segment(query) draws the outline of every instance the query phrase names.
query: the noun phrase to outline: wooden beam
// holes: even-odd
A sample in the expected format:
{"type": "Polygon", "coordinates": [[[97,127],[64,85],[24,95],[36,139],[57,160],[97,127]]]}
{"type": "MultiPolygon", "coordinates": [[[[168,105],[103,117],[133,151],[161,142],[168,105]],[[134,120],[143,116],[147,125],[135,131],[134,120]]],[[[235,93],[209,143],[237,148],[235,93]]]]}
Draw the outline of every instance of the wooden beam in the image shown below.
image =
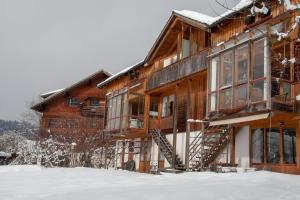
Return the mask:
{"type": "Polygon", "coordinates": [[[175,94],[174,103],[173,107],[174,105],[173,112],[174,110],[173,117],[173,147],[172,164],[172,168],[176,169],[175,168],[176,162],[176,151],[177,135],[177,106],[178,108],[177,103],[178,87],[178,85],[176,85],[175,88],[175,94]]]}
{"type": "MultiPolygon", "coordinates": [[[[189,153],[190,145],[190,124],[191,123],[187,122],[186,130],[186,143],[185,147],[186,145],[185,154],[185,164],[186,170],[189,170],[189,155],[190,151],[189,153]]],[[[190,117],[191,103],[191,80],[188,80],[188,87],[187,104],[187,114],[186,121],[188,121],[189,118],[190,120],[191,115],[190,117]]]]}

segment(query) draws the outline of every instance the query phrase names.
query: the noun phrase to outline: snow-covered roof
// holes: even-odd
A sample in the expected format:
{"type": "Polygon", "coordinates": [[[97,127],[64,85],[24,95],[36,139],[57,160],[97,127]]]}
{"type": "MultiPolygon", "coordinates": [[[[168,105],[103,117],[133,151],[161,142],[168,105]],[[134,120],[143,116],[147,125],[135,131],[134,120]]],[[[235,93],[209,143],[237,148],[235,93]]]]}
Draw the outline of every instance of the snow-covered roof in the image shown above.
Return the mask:
{"type": "Polygon", "coordinates": [[[236,13],[249,6],[253,4],[253,0],[241,0],[238,4],[231,9],[225,12],[219,16],[217,17],[215,17],[215,21],[211,24],[211,26],[214,25],[236,13]]]}
{"type": "Polygon", "coordinates": [[[203,24],[205,24],[209,27],[210,26],[212,26],[221,21],[232,15],[249,6],[253,4],[253,0],[241,0],[238,4],[231,9],[225,12],[219,16],[215,17],[210,16],[208,15],[193,11],[187,10],[182,10],[180,11],[176,10],[172,11],[176,14],[180,15],[180,16],[188,18],[203,24]]]}
{"type": "Polygon", "coordinates": [[[103,70],[98,71],[95,73],[70,86],[64,89],[49,96],[42,100],[42,101],[31,107],[31,109],[39,111],[42,111],[43,109],[43,105],[47,104],[51,101],[65,94],[69,91],[79,86],[96,77],[100,74],[104,74],[108,77],[112,76],[112,74],[102,69],[103,70]]]}
{"type": "Polygon", "coordinates": [[[53,94],[60,92],[65,89],[63,87],[62,89],[52,90],[54,91],[49,91],[40,95],[42,98],[47,98],[47,97],[52,95],[53,94]]]}
{"type": "Polygon", "coordinates": [[[209,26],[213,23],[214,23],[216,19],[214,18],[216,17],[212,17],[198,12],[187,10],[183,10],[179,11],[177,10],[172,11],[176,14],[181,16],[184,17],[188,18],[201,23],[205,25],[209,26]]]}
{"type": "Polygon", "coordinates": [[[144,63],[144,61],[141,61],[137,63],[124,69],[108,78],[97,85],[97,87],[101,87],[109,83],[123,75],[129,72],[129,71],[134,69],[138,67],[143,65],[144,63]]]}

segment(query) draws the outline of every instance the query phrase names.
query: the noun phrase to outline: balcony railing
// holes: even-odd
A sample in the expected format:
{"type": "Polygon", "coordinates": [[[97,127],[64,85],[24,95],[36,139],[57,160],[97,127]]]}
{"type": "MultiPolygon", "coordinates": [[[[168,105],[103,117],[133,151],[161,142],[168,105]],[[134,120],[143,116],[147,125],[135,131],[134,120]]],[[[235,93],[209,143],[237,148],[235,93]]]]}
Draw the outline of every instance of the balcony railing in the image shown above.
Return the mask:
{"type": "Polygon", "coordinates": [[[198,72],[208,67],[208,51],[206,50],[197,54],[179,61],[173,64],[153,73],[148,80],[147,85],[147,90],[151,90],[152,89],[157,88],[163,85],[180,79],[198,72]]]}
{"type": "Polygon", "coordinates": [[[105,108],[102,106],[83,106],[81,109],[81,115],[84,116],[88,117],[89,116],[97,116],[102,117],[104,116],[105,108]]]}

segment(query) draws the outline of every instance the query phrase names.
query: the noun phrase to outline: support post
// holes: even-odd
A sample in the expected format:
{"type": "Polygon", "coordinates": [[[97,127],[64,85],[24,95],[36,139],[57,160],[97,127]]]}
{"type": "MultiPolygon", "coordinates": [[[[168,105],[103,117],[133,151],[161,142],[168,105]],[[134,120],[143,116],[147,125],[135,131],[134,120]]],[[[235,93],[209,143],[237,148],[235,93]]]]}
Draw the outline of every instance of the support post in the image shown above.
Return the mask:
{"type": "Polygon", "coordinates": [[[108,143],[106,143],[105,146],[105,161],[104,166],[105,164],[105,169],[108,169],[107,162],[108,146],[108,143]]]}
{"type": "Polygon", "coordinates": [[[186,143],[185,147],[186,145],[185,154],[185,165],[186,171],[189,171],[189,161],[190,145],[190,122],[188,122],[188,120],[190,117],[190,113],[191,97],[191,80],[188,80],[188,87],[187,104],[187,115],[186,115],[187,117],[186,122],[187,120],[186,135],[186,143]]]}
{"type": "MultiPolygon", "coordinates": [[[[204,145],[205,140],[204,127],[204,123],[201,123],[201,136],[202,134],[201,141],[201,151],[203,155],[204,150],[204,146],[205,144],[204,145]]],[[[204,166],[204,158],[205,157],[201,156],[201,163],[200,167],[201,165],[201,170],[203,170],[204,166]]]]}
{"type": "Polygon", "coordinates": [[[175,169],[176,163],[176,151],[177,135],[177,101],[178,89],[178,85],[176,85],[175,88],[175,94],[174,103],[173,107],[174,105],[173,112],[174,110],[173,115],[173,147],[172,164],[172,168],[175,169]]]}

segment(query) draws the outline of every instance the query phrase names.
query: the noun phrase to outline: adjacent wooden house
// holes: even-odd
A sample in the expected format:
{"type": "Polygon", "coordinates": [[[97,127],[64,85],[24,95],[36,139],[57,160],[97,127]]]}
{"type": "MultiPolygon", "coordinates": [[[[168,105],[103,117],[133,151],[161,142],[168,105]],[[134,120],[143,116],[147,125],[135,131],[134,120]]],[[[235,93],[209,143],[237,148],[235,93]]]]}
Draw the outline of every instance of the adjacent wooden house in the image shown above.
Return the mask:
{"type": "Polygon", "coordinates": [[[76,151],[86,151],[93,147],[100,145],[102,141],[100,133],[104,125],[105,99],[106,90],[104,88],[100,90],[96,88],[97,83],[106,79],[112,75],[102,70],[66,88],[46,93],[41,95],[43,99],[42,101],[32,107],[32,109],[41,113],[42,113],[40,124],[40,136],[44,138],[53,137],[61,141],[65,141],[76,144],[76,151]]]}
{"type": "Polygon", "coordinates": [[[261,1],[254,3],[250,0],[242,0],[238,5],[216,18],[190,11],[174,11],[149,53],[144,61],[125,69],[121,72],[98,84],[99,88],[107,87],[105,125],[104,133],[107,143],[106,148],[114,148],[114,156],[109,156],[116,167],[123,168],[127,161],[134,160],[139,171],[148,172],[157,165],[160,169],[168,167],[184,170],[200,170],[215,166],[232,166],[246,169],[253,168],[282,172],[300,174],[299,95],[300,91],[299,78],[299,6],[298,1],[270,1],[266,4],[261,1]]]}

